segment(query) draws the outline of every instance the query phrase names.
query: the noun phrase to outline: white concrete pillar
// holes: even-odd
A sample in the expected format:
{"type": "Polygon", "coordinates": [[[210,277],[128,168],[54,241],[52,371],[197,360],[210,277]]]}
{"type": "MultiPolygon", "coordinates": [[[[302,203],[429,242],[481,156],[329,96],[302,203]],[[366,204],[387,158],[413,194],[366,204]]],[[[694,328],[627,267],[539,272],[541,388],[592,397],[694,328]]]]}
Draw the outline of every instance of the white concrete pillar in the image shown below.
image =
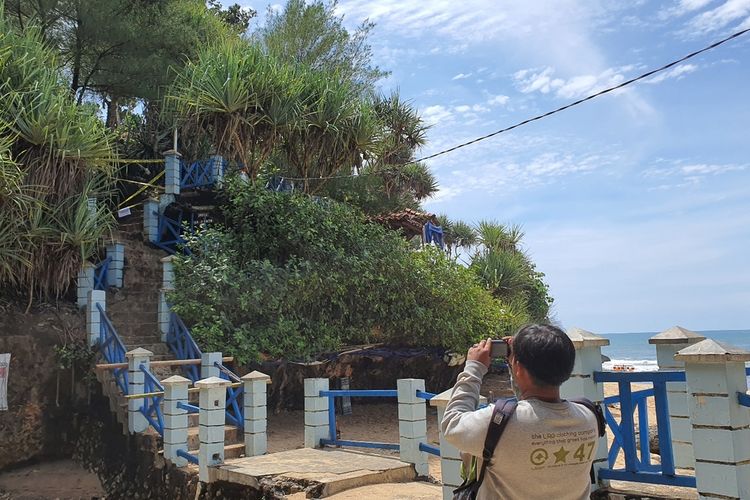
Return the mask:
{"type": "Polygon", "coordinates": [[[216,362],[221,363],[222,361],[222,352],[211,352],[209,353],[202,353],[201,360],[201,378],[204,379],[212,377],[220,378],[220,370],[215,364],[216,362]]]}
{"type": "MultiPolygon", "coordinates": [[[[572,341],[576,351],[576,357],[572,375],[561,387],[561,399],[571,399],[577,397],[584,397],[597,404],[601,404],[604,398],[603,385],[594,381],[594,372],[602,370],[602,357],[601,348],[609,344],[610,340],[579,328],[571,328],[566,333],[572,341]]],[[[608,467],[608,455],[607,438],[606,434],[598,439],[598,445],[593,465],[598,478],[598,469],[608,467]]],[[[592,485],[592,491],[607,484],[605,480],[599,480],[597,484],[592,485]]]]}
{"type": "Polygon", "coordinates": [[[426,404],[424,399],[417,397],[416,392],[425,390],[425,384],[423,379],[399,379],[397,382],[398,404],[400,459],[405,462],[414,464],[418,476],[429,476],[428,460],[427,453],[419,450],[419,443],[427,443],[426,404]]]}
{"type": "Polygon", "coordinates": [[[320,439],[329,439],[331,436],[329,427],[328,412],[328,398],[319,396],[320,391],[325,391],[329,390],[329,380],[326,378],[306,378],[304,382],[305,408],[305,427],[304,444],[306,448],[316,448],[320,447],[320,439]]]}
{"type": "Polygon", "coordinates": [[[106,312],[106,292],[102,290],[92,290],[94,289],[88,291],[87,304],[87,313],[86,317],[87,321],[87,333],[90,347],[96,344],[100,341],[100,332],[102,319],[97,305],[101,305],[102,309],[106,312]]]}
{"type": "MultiPolygon", "coordinates": [[[[694,468],[695,464],[692,441],[692,429],[689,421],[690,416],[687,391],[685,382],[668,382],[667,387],[667,393],[674,462],[676,468],[690,469],[694,468]]],[[[659,371],[684,371],[684,362],[675,359],[676,352],[705,339],[705,337],[694,332],[678,326],[674,326],[650,338],[649,343],[655,346],[659,371]]]]}
{"type": "Polygon", "coordinates": [[[112,286],[118,288],[123,288],[124,256],[124,252],[125,246],[121,243],[113,242],[106,247],[106,255],[110,260],[107,273],[107,282],[108,286],[112,286]]]}
{"type": "Polygon", "coordinates": [[[441,424],[445,411],[447,405],[450,399],[453,389],[451,388],[433,397],[429,402],[430,405],[437,408],[437,418],[439,431],[440,457],[441,461],[442,493],[443,500],[453,500],[453,490],[460,486],[463,480],[460,475],[462,463],[459,450],[445,440],[441,424]]]}
{"type": "Polygon", "coordinates": [[[160,210],[158,199],[151,198],[144,201],[143,206],[144,213],[143,217],[144,225],[144,234],[148,242],[155,243],[159,240],[158,227],[158,222],[160,210]]]}
{"type": "Polygon", "coordinates": [[[243,400],[245,451],[246,457],[267,454],[267,385],[271,377],[258,371],[254,371],[242,377],[244,391],[243,400]]]}
{"type": "Polygon", "coordinates": [[[220,155],[212,155],[210,158],[211,166],[211,170],[212,178],[214,182],[214,187],[221,187],[223,181],[224,173],[223,157],[220,155]]]}
{"type": "Polygon", "coordinates": [[[193,384],[199,389],[199,436],[200,442],[199,455],[199,480],[205,482],[210,482],[209,467],[223,463],[224,459],[226,389],[231,382],[215,377],[208,377],[193,384]]]}
{"type": "Polygon", "coordinates": [[[170,150],[163,153],[165,160],[165,191],[167,194],[178,195],[180,194],[181,173],[181,154],[174,150],[170,150]]]}
{"type": "MultiPolygon", "coordinates": [[[[128,395],[144,394],[145,376],[144,372],[139,369],[143,363],[148,369],[152,352],[142,348],[137,348],[126,353],[128,365],[128,395]]],[[[144,432],[149,426],[148,421],[140,410],[144,403],[144,399],[132,398],[128,400],[128,428],[130,433],[144,432]]]]}
{"type": "Polygon", "coordinates": [[[95,270],[96,266],[87,261],[82,264],[82,266],[77,276],[77,304],[79,308],[86,307],[89,293],[94,288],[95,276],[95,270]]]}
{"type": "Polygon", "coordinates": [[[187,442],[188,434],[188,411],[178,407],[178,402],[186,403],[188,399],[188,387],[191,381],[177,374],[161,381],[164,388],[164,434],[163,438],[164,448],[164,457],[178,467],[186,466],[188,462],[185,458],[178,456],[177,451],[182,450],[187,452],[188,448],[187,442]]]}
{"type": "MultiPolygon", "coordinates": [[[[445,440],[441,425],[445,410],[452,394],[453,387],[433,397],[429,402],[430,405],[437,408],[437,414],[439,434],[441,469],[443,500],[453,500],[453,490],[459,486],[463,481],[460,475],[462,463],[459,450],[445,440]]],[[[487,401],[485,397],[480,396],[479,405],[485,405],[487,401]]]]}
{"type": "Polygon", "coordinates": [[[162,280],[162,286],[159,293],[158,316],[159,326],[162,341],[166,341],[169,332],[171,311],[168,304],[166,296],[170,291],[174,290],[174,275],[173,262],[174,256],[168,256],[161,259],[163,275],[162,280]]]}
{"type": "Polygon", "coordinates": [[[750,352],[711,339],[707,339],[683,349],[676,354],[676,359],[685,363],[695,464],[695,473],[699,498],[744,499],[750,498],[750,408],[739,405],[737,393],[746,393],[748,389],[744,362],[750,361],[750,352]]]}

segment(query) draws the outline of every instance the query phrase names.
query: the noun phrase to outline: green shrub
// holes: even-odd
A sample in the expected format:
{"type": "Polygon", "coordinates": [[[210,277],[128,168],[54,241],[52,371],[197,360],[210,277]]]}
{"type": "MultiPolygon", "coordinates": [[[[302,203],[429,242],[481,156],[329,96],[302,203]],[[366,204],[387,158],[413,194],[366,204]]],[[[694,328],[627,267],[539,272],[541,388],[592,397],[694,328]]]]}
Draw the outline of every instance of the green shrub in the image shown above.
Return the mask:
{"type": "Polygon", "coordinates": [[[397,233],[366,221],[363,214],[344,204],[297,195],[279,194],[246,184],[230,184],[222,223],[202,228],[191,241],[192,256],[178,258],[175,266],[177,285],[169,297],[174,309],[191,327],[193,334],[204,349],[221,351],[246,361],[264,356],[302,359],[345,345],[374,342],[402,345],[440,346],[461,351],[479,338],[507,333],[514,324],[511,312],[482,287],[474,274],[431,247],[415,252],[397,233]]]}

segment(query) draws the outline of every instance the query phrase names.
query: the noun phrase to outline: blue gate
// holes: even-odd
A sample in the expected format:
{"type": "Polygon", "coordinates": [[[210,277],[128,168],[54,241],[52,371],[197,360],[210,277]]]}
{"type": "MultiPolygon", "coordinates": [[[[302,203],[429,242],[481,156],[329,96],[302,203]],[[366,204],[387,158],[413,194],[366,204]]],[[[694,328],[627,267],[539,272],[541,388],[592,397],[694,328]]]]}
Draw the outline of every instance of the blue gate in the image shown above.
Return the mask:
{"type": "Polygon", "coordinates": [[[617,480],[696,488],[695,476],[678,475],[675,470],[667,393],[667,382],[686,382],[684,371],[664,371],[662,372],[594,372],[594,381],[598,383],[613,382],[618,383],[619,395],[606,398],[603,404],[608,425],[614,436],[608,455],[609,468],[599,469],[599,478],[617,480]],[[647,399],[653,397],[655,404],[661,464],[652,463],[649,447],[647,399]],[[652,383],[654,388],[632,392],[631,383],[652,383]],[[617,403],[621,406],[621,420],[617,422],[608,406],[617,403]],[[625,468],[615,469],[615,462],[620,451],[624,452],[625,468]],[[636,409],[638,410],[638,427],[640,446],[636,447],[636,431],[634,417],[636,409]]]}

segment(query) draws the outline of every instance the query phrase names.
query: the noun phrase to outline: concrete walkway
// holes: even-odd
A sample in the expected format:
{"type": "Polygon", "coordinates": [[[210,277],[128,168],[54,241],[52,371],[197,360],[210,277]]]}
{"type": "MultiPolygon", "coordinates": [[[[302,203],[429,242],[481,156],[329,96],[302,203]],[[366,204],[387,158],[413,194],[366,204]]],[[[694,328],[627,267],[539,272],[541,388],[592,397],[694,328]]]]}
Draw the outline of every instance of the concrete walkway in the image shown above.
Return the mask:
{"type": "Polygon", "coordinates": [[[224,464],[210,469],[211,481],[219,480],[258,488],[262,479],[291,482],[302,485],[317,498],[327,497],[343,491],[369,485],[387,483],[401,483],[415,480],[416,475],[413,465],[389,457],[366,454],[354,451],[310,449],[298,449],[266,455],[227,460],[224,464]]]}

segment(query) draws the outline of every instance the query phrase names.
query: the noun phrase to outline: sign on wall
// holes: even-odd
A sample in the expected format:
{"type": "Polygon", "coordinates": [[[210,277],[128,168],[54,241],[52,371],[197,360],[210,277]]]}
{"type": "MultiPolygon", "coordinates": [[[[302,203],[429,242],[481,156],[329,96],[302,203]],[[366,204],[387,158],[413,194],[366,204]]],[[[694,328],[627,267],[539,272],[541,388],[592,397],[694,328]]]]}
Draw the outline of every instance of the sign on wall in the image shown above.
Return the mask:
{"type": "Polygon", "coordinates": [[[10,353],[6,353],[4,354],[0,354],[0,411],[4,410],[8,410],[7,396],[8,390],[7,391],[8,383],[8,377],[10,362],[10,353]]]}

